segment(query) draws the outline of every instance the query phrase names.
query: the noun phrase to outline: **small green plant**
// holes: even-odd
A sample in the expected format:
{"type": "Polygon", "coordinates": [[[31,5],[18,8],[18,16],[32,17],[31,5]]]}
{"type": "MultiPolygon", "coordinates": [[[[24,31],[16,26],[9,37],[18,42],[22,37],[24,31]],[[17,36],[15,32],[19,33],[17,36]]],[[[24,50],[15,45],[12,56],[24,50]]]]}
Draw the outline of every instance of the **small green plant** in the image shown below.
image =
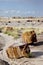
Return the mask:
{"type": "Polygon", "coordinates": [[[27,58],[34,58],[34,55],[32,53],[28,53],[27,56],[27,58]]]}

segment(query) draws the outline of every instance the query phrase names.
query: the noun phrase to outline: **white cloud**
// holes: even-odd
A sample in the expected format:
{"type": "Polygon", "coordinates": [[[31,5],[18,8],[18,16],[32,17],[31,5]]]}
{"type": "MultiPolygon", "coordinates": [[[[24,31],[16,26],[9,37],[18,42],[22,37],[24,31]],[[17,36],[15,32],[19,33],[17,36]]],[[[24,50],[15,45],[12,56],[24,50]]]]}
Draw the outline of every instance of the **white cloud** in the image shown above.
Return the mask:
{"type": "Polygon", "coordinates": [[[37,12],[33,11],[25,11],[24,14],[35,14],[37,12]]]}
{"type": "Polygon", "coordinates": [[[11,14],[12,13],[16,12],[16,10],[10,10],[11,14]]]}
{"type": "Polygon", "coordinates": [[[21,12],[19,10],[15,12],[18,14],[21,12]]]}
{"type": "Polygon", "coordinates": [[[33,11],[32,10],[32,14],[35,14],[37,12],[33,11]]]}
{"type": "Polygon", "coordinates": [[[0,15],[12,16],[17,15],[18,15],[22,16],[20,15],[24,16],[29,15],[33,15],[38,14],[37,11],[23,11],[17,10],[13,9],[15,10],[11,9],[13,10],[0,10],[0,15]]]}
{"type": "Polygon", "coordinates": [[[12,13],[16,12],[16,10],[0,10],[0,13],[6,13],[4,14],[12,13]]]}
{"type": "Polygon", "coordinates": [[[4,11],[4,13],[8,14],[9,11],[4,11]]]}
{"type": "Polygon", "coordinates": [[[26,11],[25,14],[30,14],[32,12],[30,11],[26,11]]]}
{"type": "Polygon", "coordinates": [[[16,15],[20,15],[20,11],[18,10],[0,10],[0,15],[1,15],[5,16],[4,15],[9,16],[12,15],[10,16],[16,15]]]}

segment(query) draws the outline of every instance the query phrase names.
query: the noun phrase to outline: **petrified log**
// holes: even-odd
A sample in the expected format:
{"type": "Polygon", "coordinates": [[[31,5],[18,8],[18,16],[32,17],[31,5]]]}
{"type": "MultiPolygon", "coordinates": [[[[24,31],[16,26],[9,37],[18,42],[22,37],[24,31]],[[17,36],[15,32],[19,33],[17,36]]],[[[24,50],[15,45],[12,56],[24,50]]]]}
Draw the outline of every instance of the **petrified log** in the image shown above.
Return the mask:
{"type": "Polygon", "coordinates": [[[24,57],[28,57],[29,53],[30,53],[30,49],[28,45],[29,44],[24,44],[26,45],[19,46],[13,47],[15,46],[10,46],[6,51],[8,58],[12,59],[17,58],[24,57]]]}
{"type": "Polygon", "coordinates": [[[35,31],[33,31],[27,32],[29,31],[25,32],[22,34],[22,38],[23,42],[30,44],[36,42],[37,40],[36,34],[35,31]]]}

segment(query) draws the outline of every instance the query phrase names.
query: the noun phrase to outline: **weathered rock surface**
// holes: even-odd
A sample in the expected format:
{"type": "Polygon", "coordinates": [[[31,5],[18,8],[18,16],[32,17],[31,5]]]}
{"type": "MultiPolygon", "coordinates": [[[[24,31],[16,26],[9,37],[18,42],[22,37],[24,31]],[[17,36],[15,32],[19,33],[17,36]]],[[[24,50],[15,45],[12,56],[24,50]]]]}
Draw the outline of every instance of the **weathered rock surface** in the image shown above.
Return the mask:
{"type": "Polygon", "coordinates": [[[9,63],[5,61],[0,59],[0,65],[9,65],[9,63]]]}

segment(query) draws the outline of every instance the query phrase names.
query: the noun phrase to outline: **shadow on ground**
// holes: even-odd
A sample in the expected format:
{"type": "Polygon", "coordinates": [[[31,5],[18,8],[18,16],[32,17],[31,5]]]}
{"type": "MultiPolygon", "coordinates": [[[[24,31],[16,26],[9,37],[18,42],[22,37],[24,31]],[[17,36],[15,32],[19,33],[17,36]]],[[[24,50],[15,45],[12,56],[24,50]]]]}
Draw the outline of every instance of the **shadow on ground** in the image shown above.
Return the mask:
{"type": "Polygon", "coordinates": [[[34,46],[38,46],[43,45],[43,41],[39,41],[41,42],[37,42],[32,45],[34,46]]]}
{"type": "Polygon", "coordinates": [[[42,56],[43,54],[43,52],[39,52],[41,51],[37,52],[32,52],[33,57],[31,58],[36,58],[42,56]]]}

